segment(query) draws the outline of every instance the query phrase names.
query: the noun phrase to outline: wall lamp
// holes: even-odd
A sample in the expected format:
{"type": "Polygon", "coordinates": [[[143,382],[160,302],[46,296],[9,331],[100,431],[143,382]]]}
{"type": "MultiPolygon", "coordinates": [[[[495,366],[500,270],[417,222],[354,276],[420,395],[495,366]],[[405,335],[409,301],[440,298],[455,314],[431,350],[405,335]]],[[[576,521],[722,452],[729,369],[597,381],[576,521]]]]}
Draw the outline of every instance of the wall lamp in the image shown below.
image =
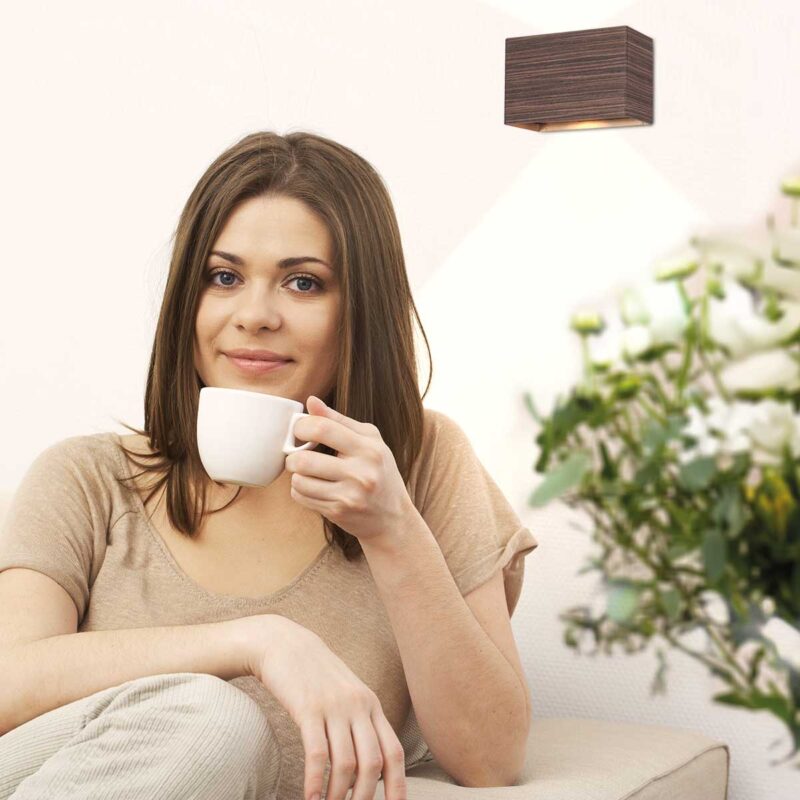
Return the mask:
{"type": "Polygon", "coordinates": [[[653,39],[625,25],[585,30],[505,38],[505,124],[540,132],[591,128],[648,125],[653,124],[654,54],[653,39]]]}

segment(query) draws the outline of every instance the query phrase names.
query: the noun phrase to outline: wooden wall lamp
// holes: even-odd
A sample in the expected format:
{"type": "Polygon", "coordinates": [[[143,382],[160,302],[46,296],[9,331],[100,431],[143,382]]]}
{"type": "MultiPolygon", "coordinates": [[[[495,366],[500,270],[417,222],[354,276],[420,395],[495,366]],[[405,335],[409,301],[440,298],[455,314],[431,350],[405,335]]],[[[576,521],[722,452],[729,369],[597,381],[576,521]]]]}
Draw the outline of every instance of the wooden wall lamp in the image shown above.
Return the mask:
{"type": "Polygon", "coordinates": [[[541,132],[560,130],[645,125],[653,124],[653,92],[654,72],[653,39],[627,26],[620,26],[576,31],[507,38],[505,54],[505,124],[541,132]]]}

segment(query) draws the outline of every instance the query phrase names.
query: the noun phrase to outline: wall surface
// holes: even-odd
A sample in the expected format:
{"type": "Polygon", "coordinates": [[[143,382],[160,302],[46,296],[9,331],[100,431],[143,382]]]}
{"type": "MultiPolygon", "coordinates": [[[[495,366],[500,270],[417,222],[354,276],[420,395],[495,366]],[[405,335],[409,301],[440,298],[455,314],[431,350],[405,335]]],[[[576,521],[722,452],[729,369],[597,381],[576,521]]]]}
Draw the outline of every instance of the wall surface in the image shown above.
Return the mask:
{"type": "MultiPolygon", "coordinates": [[[[731,800],[787,800],[798,795],[798,772],[769,764],[789,749],[787,737],[772,716],[712,705],[707,698],[718,689],[704,669],[679,653],[671,654],[667,696],[651,696],[648,688],[657,668],[655,655],[580,657],[563,645],[559,611],[596,597],[592,575],[576,575],[591,549],[589,535],[558,505],[540,512],[525,505],[535,483],[535,425],[522,405],[521,392],[530,390],[543,409],[578,373],[581,356],[567,328],[570,313],[647,274],[653,260],[682,246],[693,232],[714,226],[761,225],[768,211],[780,207],[779,180],[800,171],[798,83],[800,8],[794,0],[714,0],[543,2],[508,0],[241,2],[146,0],[134,6],[96,2],[5,5],[0,47],[4,110],[0,215],[4,222],[0,324],[4,457],[0,462],[0,487],[13,488],[37,453],[65,436],[122,429],[115,417],[141,427],[144,384],[174,228],[188,194],[213,157],[254,129],[310,130],[341,141],[367,158],[386,179],[398,215],[411,282],[434,357],[434,378],[424,404],[445,411],[464,427],[484,463],[541,542],[527,562],[526,585],[514,625],[538,716],[591,716],[694,728],[731,744],[731,800]],[[650,127],[540,134],[503,125],[505,37],[628,24],[655,40],[655,123],[650,127]]],[[[423,388],[428,366],[420,355],[423,388]]]]}

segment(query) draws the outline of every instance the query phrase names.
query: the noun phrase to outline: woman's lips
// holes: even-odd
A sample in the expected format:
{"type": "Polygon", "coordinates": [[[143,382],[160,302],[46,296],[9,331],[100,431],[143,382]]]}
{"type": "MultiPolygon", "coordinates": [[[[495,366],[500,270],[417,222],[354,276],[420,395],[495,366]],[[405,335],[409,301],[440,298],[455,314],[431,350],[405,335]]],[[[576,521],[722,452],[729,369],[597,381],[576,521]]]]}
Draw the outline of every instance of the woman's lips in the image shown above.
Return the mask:
{"type": "Polygon", "coordinates": [[[259,375],[273,371],[292,362],[291,360],[272,361],[268,360],[254,360],[238,358],[227,356],[230,362],[245,373],[259,375]]]}

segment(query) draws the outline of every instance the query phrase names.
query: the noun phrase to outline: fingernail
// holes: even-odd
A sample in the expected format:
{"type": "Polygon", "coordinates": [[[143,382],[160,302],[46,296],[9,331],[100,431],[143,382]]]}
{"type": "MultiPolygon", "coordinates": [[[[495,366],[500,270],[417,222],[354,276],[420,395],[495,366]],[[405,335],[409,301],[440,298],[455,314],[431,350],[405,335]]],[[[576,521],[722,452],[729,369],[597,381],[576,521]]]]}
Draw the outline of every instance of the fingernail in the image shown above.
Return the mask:
{"type": "Polygon", "coordinates": [[[317,793],[312,796],[311,800],[320,800],[320,795],[321,794],[317,793]]]}

